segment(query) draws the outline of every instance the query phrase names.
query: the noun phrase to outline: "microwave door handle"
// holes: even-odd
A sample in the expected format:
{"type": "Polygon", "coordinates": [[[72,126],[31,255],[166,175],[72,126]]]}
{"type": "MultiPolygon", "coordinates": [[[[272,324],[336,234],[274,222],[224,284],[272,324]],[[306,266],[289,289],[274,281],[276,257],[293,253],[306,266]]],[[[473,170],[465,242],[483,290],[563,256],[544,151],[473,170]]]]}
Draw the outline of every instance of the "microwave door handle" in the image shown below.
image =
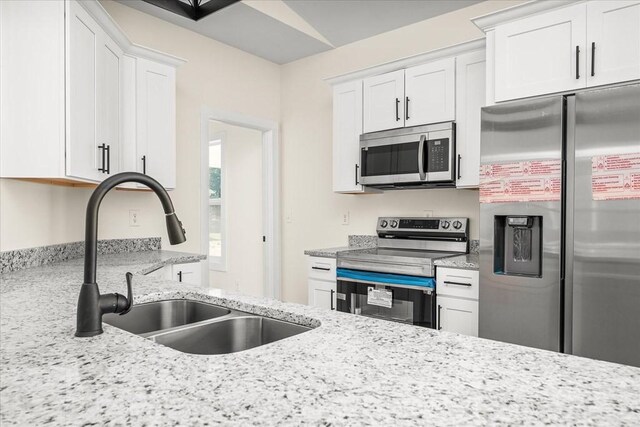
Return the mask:
{"type": "Polygon", "coordinates": [[[418,170],[420,178],[422,181],[426,180],[426,175],[424,165],[424,148],[426,137],[426,135],[421,135],[419,144],[418,149],[418,170]]]}

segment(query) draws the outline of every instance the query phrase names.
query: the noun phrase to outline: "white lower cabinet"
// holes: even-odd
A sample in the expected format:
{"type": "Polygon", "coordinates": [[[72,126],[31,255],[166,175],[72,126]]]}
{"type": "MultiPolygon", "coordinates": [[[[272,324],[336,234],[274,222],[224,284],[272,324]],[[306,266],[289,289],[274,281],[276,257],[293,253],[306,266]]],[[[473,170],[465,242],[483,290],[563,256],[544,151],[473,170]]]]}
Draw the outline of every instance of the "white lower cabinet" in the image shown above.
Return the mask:
{"type": "Polygon", "coordinates": [[[472,336],[478,336],[478,304],[479,272],[475,270],[460,269],[443,267],[438,267],[436,271],[437,313],[437,321],[438,329],[472,336]]]}
{"type": "Polygon", "coordinates": [[[472,336],[478,336],[478,301],[437,295],[438,313],[438,321],[439,329],[451,332],[472,336]]]}
{"type": "Polygon", "coordinates": [[[325,308],[331,310],[335,310],[336,306],[336,289],[337,285],[336,270],[336,260],[334,259],[310,256],[308,262],[308,305],[325,308]]]}
{"type": "Polygon", "coordinates": [[[147,274],[148,276],[152,277],[195,285],[200,285],[202,282],[202,276],[201,263],[195,262],[196,263],[176,264],[166,266],[147,274]]]}
{"type": "Polygon", "coordinates": [[[309,293],[308,300],[308,305],[325,308],[333,310],[336,306],[336,282],[321,281],[314,279],[308,279],[308,286],[309,293]]]}

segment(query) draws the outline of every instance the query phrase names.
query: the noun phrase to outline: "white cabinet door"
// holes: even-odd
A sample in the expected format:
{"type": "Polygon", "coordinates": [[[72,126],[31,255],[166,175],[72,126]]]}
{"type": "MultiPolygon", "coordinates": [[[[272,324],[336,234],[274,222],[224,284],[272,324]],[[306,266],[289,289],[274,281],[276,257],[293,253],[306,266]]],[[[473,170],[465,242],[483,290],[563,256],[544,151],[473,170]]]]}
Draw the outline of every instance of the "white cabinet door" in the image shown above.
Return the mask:
{"type": "Polygon", "coordinates": [[[101,32],[99,39],[97,55],[97,92],[96,117],[96,141],[100,151],[104,150],[106,164],[103,168],[103,179],[120,171],[121,122],[122,68],[123,53],[119,46],[107,35],[101,32]],[[104,144],[104,149],[100,147],[104,144]]]}
{"type": "Polygon", "coordinates": [[[442,296],[438,295],[437,298],[439,320],[438,321],[439,329],[460,334],[472,336],[478,336],[478,301],[467,300],[442,296]]]}
{"type": "Polygon", "coordinates": [[[479,187],[479,182],[481,114],[481,109],[485,104],[485,81],[486,60],[484,51],[478,51],[458,56],[456,60],[456,142],[457,162],[456,173],[457,178],[456,185],[460,188],[479,187]]]}
{"type": "Polygon", "coordinates": [[[65,67],[64,58],[65,46],[64,3],[55,1],[48,2],[24,1],[0,1],[0,144],[0,177],[64,177],[65,169],[64,151],[65,143],[65,67]]]}
{"type": "Polygon", "coordinates": [[[198,261],[197,263],[177,264],[172,266],[172,280],[184,283],[198,285],[202,284],[202,274],[201,265],[198,261]]]}
{"type": "Polygon", "coordinates": [[[359,138],[362,133],[363,103],[362,81],[359,80],[338,85],[333,88],[333,192],[355,193],[362,192],[363,188],[359,183],[359,138]]]}
{"type": "Polygon", "coordinates": [[[336,306],[336,282],[328,282],[310,278],[308,281],[308,305],[325,308],[330,310],[334,310],[336,306]]]}
{"type": "Polygon", "coordinates": [[[405,88],[404,111],[405,127],[455,120],[455,58],[448,58],[405,69],[405,88]]]}
{"type": "Polygon", "coordinates": [[[632,80],[640,78],[640,1],[618,1],[609,0],[587,2],[587,65],[588,69],[587,78],[587,85],[592,86],[601,85],[632,80]]]}
{"type": "Polygon", "coordinates": [[[140,171],[156,179],[166,188],[175,188],[176,164],[175,131],[175,68],[137,57],[136,64],[136,79],[137,101],[136,111],[137,135],[137,162],[140,171]]]}
{"type": "Polygon", "coordinates": [[[582,3],[498,26],[495,31],[495,102],[581,88],[586,87],[587,59],[585,42],[586,28],[586,5],[582,3]]]}
{"type": "Polygon", "coordinates": [[[400,70],[393,72],[368,78],[364,80],[364,133],[403,127],[404,125],[404,70],[400,70]]]}
{"type": "Polygon", "coordinates": [[[102,167],[102,152],[96,144],[97,132],[96,110],[98,99],[98,56],[101,52],[99,47],[102,37],[102,29],[77,2],[68,2],[69,8],[67,15],[67,74],[66,78],[67,94],[66,174],[73,177],[97,181],[102,179],[102,173],[97,169],[102,167]]]}

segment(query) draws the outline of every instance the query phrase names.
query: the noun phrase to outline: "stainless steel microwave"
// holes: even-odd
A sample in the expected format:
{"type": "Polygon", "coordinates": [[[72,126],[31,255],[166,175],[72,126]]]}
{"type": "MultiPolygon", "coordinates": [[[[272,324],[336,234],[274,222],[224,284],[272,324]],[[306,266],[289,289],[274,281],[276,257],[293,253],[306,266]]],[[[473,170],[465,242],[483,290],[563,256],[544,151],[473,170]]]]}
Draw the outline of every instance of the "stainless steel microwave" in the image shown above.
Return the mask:
{"type": "Polygon", "coordinates": [[[379,188],[451,187],[455,187],[455,122],[450,122],[368,133],[360,136],[360,183],[364,185],[379,188]]]}

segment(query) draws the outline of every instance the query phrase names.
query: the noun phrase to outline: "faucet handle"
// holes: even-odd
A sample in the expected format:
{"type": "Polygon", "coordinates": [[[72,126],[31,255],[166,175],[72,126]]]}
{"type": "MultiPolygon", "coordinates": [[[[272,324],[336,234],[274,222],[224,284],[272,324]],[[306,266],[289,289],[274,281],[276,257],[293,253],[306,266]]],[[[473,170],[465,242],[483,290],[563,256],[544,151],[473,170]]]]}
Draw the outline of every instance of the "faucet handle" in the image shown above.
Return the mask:
{"type": "Polygon", "coordinates": [[[131,309],[133,305],[133,300],[132,279],[133,275],[131,272],[127,272],[126,274],[127,290],[127,295],[126,302],[127,300],[127,305],[122,312],[118,313],[121,315],[127,314],[131,309]]]}

